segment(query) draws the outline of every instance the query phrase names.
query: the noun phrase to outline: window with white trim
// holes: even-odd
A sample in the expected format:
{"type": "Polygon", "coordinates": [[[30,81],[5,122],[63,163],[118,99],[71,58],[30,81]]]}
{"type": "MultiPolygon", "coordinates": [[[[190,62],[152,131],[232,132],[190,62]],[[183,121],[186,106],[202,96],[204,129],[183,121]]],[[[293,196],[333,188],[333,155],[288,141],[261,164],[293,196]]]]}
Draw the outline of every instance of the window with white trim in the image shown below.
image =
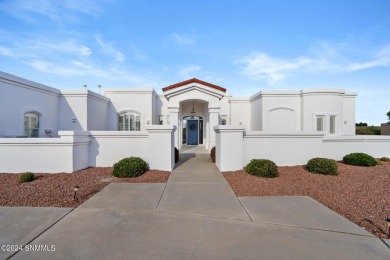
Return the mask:
{"type": "Polygon", "coordinates": [[[118,114],[118,130],[121,131],[140,131],[141,119],[140,120],[141,117],[139,113],[131,111],[127,111],[118,114]]]}
{"type": "Polygon", "coordinates": [[[39,137],[39,114],[34,112],[28,112],[24,114],[24,135],[30,137],[39,137]]]}
{"type": "Polygon", "coordinates": [[[316,130],[319,131],[324,131],[324,116],[317,116],[316,119],[316,130]]]}
{"type": "Polygon", "coordinates": [[[329,124],[329,133],[331,134],[335,134],[336,132],[336,116],[332,115],[331,115],[329,119],[330,119],[329,124]]]}

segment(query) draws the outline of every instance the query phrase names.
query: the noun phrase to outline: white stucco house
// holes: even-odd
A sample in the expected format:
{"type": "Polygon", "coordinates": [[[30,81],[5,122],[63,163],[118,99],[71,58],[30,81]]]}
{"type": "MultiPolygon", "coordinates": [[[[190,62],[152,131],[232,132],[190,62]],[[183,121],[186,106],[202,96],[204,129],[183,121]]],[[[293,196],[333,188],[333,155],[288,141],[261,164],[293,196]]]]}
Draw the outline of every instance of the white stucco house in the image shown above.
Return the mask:
{"type": "Polygon", "coordinates": [[[200,145],[209,150],[216,145],[218,151],[217,156],[217,166],[222,170],[233,170],[242,168],[251,159],[259,157],[272,159],[280,165],[304,164],[309,158],[321,156],[338,159],[347,152],[372,151],[375,144],[382,144],[377,155],[389,156],[389,138],[359,137],[355,136],[355,100],[358,93],[339,89],[311,89],[292,91],[260,91],[249,97],[234,97],[224,88],[195,78],[164,87],[159,94],[152,88],[123,88],[105,89],[104,93],[99,94],[82,87],[81,90],[63,91],[2,72],[0,72],[0,120],[0,172],[38,171],[43,172],[69,172],[92,166],[108,166],[125,157],[138,156],[146,160],[151,168],[170,170],[174,167],[173,147],[181,149],[183,145],[200,145]]]}

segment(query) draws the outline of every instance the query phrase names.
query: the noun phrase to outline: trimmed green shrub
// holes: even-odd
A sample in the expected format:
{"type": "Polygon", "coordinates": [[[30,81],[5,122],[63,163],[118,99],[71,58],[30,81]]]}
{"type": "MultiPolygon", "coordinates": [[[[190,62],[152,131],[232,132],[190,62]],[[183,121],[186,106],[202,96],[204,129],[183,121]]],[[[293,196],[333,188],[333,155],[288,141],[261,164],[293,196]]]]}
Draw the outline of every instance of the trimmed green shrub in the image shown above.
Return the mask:
{"type": "Polygon", "coordinates": [[[134,177],[140,176],[142,174],[148,169],[147,163],[145,161],[138,157],[131,157],[129,158],[125,158],[121,160],[113,165],[113,176],[121,178],[134,177]]]}
{"type": "Polygon", "coordinates": [[[175,146],[175,162],[176,164],[179,160],[179,151],[175,146]]]}
{"type": "Polygon", "coordinates": [[[381,159],[380,157],[380,161],[382,161],[389,162],[390,160],[390,159],[386,157],[382,157],[381,159]]]}
{"type": "Polygon", "coordinates": [[[270,178],[279,176],[278,170],[276,165],[273,161],[265,159],[252,159],[245,168],[245,169],[249,174],[254,175],[260,177],[266,177],[270,178]]]}
{"type": "Polygon", "coordinates": [[[215,146],[211,149],[210,154],[210,156],[213,162],[215,163],[215,160],[216,156],[215,158],[216,154],[216,150],[215,152],[216,147],[215,146]]]}
{"type": "Polygon", "coordinates": [[[371,156],[364,153],[352,153],[343,157],[344,164],[345,163],[349,165],[360,166],[364,166],[369,167],[377,165],[377,161],[371,156]]]}
{"type": "Polygon", "coordinates": [[[35,177],[33,173],[31,172],[24,172],[26,173],[22,173],[19,179],[19,182],[22,183],[29,182],[33,181],[35,177]]]}
{"type": "Polygon", "coordinates": [[[335,160],[324,158],[313,158],[308,161],[306,168],[309,172],[330,175],[337,175],[338,173],[337,168],[337,164],[335,160]]]}

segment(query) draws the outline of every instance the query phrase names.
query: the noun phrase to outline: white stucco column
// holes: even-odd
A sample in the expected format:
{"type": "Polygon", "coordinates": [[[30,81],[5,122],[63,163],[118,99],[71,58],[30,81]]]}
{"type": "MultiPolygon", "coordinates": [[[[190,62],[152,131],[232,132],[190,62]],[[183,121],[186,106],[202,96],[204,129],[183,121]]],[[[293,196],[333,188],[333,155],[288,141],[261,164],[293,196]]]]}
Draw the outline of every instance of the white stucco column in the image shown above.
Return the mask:
{"type": "Polygon", "coordinates": [[[244,153],[243,144],[243,138],[245,129],[246,128],[240,125],[238,126],[230,125],[222,125],[216,126],[214,128],[216,135],[216,164],[220,171],[230,171],[241,170],[243,167],[243,151],[244,153]]]}
{"type": "Polygon", "coordinates": [[[149,168],[154,169],[168,171],[172,171],[174,167],[175,163],[174,151],[173,144],[173,134],[176,128],[175,126],[169,125],[149,125],[146,130],[148,131],[149,137],[148,139],[149,143],[149,168]]]}
{"type": "Polygon", "coordinates": [[[216,141],[215,132],[213,129],[214,127],[219,125],[219,116],[220,106],[214,105],[209,105],[209,123],[210,127],[209,146],[209,150],[215,146],[216,141]]]}
{"type": "Polygon", "coordinates": [[[175,129],[174,136],[174,146],[180,149],[179,142],[179,112],[180,106],[177,104],[173,104],[175,105],[169,105],[168,107],[170,118],[170,124],[176,127],[175,129]]]}

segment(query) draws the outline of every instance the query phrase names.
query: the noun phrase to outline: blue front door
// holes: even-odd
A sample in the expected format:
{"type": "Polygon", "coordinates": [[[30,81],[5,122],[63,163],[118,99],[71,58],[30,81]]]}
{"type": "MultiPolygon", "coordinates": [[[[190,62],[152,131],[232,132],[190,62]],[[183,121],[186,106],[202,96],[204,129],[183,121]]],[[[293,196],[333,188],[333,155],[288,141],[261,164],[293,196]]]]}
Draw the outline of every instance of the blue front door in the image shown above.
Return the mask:
{"type": "Polygon", "coordinates": [[[188,120],[187,123],[188,132],[187,143],[189,145],[198,145],[198,120],[188,120]]]}

